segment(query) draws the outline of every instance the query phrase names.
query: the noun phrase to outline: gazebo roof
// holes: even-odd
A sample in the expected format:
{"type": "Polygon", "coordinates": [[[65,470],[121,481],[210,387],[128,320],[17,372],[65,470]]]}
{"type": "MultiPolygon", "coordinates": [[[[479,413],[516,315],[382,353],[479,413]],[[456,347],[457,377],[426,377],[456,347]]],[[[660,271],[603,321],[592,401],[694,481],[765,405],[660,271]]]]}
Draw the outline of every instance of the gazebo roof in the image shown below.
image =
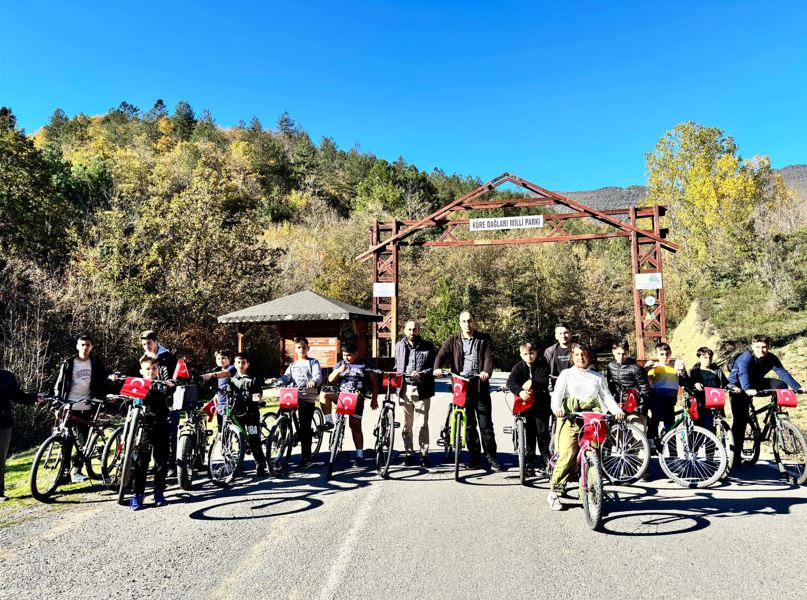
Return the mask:
{"type": "Polygon", "coordinates": [[[320,295],[309,290],[304,290],[293,294],[217,317],[218,323],[286,322],[324,320],[353,320],[380,321],[382,316],[367,310],[327,297],[320,295]]]}

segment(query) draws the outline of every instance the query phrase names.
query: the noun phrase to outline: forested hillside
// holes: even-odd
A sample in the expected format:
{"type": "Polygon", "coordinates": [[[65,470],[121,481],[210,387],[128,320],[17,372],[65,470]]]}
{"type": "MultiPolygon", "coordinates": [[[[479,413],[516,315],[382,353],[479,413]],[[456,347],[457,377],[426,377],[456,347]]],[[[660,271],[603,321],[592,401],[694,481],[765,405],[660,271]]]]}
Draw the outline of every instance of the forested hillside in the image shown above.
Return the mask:
{"type": "MultiPolygon", "coordinates": [[[[327,137],[316,142],[285,113],[270,128],[254,118],[233,128],[220,128],[209,111],[198,113],[185,101],[170,111],[159,100],[147,111],[124,103],[102,116],[68,116],[57,109],[46,126],[29,136],[18,128],[11,108],[0,109],[0,303],[3,364],[18,373],[27,386],[41,388],[53,378],[56,361],[69,354],[75,334],[90,331],[108,365],[127,368],[138,353],[137,332],[148,327],[160,330],[165,344],[187,355],[193,365],[207,366],[213,348],[233,345],[235,329],[217,325],[216,316],[305,288],[363,306],[370,304],[369,266],[353,260],[369,243],[368,227],[374,218],[420,218],[482,183],[476,177],[421,170],[401,158],[391,163],[356,148],[343,149],[327,137]]],[[[670,236],[683,248],[666,262],[668,321],[674,324],[696,296],[714,319],[769,318],[801,309],[807,296],[804,254],[803,205],[762,157],[743,161],[732,139],[719,130],[685,122],[665,134],[647,155],[649,186],[573,193],[578,200],[599,207],[654,202],[670,205],[670,236]]],[[[515,342],[525,337],[548,341],[555,321],[567,319],[581,336],[599,348],[632,332],[629,247],[625,240],[603,240],[571,244],[404,250],[401,271],[401,317],[424,319],[426,335],[438,340],[454,329],[457,313],[465,306],[475,307],[482,327],[497,340],[499,366],[509,367],[516,358],[515,342]]],[[[247,338],[261,365],[271,365],[273,330],[255,328],[247,338]]],[[[596,225],[576,223],[580,232],[596,225]]]]}

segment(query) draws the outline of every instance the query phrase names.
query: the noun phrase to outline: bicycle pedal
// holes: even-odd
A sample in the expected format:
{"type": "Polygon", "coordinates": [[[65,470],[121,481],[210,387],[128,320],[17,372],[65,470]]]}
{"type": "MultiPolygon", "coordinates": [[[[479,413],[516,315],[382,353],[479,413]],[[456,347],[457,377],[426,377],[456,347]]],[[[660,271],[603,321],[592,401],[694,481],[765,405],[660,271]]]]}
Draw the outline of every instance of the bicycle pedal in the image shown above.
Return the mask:
{"type": "Polygon", "coordinates": [[[399,422],[394,422],[394,428],[396,428],[396,429],[401,427],[401,423],[399,422]]]}
{"type": "Polygon", "coordinates": [[[513,432],[513,427],[511,426],[505,426],[503,429],[503,433],[508,434],[512,434],[513,432]]]}
{"type": "Polygon", "coordinates": [[[441,438],[437,440],[436,444],[439,446],[444,447],[446,444],[445,440],[441,438]]]}

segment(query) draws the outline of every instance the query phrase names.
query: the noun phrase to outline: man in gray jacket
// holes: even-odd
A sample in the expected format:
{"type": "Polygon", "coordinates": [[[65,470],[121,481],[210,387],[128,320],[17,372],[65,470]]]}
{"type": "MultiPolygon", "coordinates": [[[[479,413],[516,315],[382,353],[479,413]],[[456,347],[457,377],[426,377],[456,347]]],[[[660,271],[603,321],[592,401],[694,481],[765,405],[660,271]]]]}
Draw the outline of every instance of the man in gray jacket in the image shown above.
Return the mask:
{"type": "Polygon", "coordinates": [[[413,437],[413,425],[417,422],[420,464],[423,468],[428,468],[429,430],[428,422],[431,399],[436,391],[432,369],[436,354],[435,346],[431,342],[421,339],[419,325],[412,319],[405,324],[404,331],[405,337],[397,342],[395,350],[396,363],[395,371],[412,376],[412,382],[407,382],[405,377],[399,392],[399,398],[404,408],[405,419],[404,421],[403,438],[405,450],[405,465],[410,466],[415,464],[413,437]]]}

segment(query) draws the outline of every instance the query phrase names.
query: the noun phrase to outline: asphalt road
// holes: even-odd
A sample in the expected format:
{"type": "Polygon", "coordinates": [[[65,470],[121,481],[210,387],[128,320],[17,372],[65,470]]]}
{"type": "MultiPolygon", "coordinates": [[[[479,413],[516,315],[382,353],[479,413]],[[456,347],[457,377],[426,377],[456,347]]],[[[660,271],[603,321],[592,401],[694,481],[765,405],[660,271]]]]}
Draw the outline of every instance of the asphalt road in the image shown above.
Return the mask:
{"type": "MultiPolygon", "coordinates": [[[[467,472],[460,483],[453,481],[453,466],[443,463],[427,471],[395,465],[388,481],[379,480],[369,466],[360,470],[344,462],[332,482],[325,482],[322,464],[280,480],[243,478],[229,491],[203,483],[190,494],[171,487],[168,507],[131,513],[106,492],[58,497],[57,508],[0,529],[0,598],[316,598],[678,598],[805,598],[807,577],[800,561],[807,553],[807,488],[794,488],[776,479],[777,471],[768,463],[744,469],[727,484],[704,490],[683,490],[664,480],[654,458],[650,482],[631,487],[607,488],[611,494],[603,533],[588,530],[578,503],[571,499],[563,512],[554,513],[546,506],[547,480],[520,487],[515,469],[500,473],[467,472]]],[[[512,444],[500,430],[512,420],[501,396],[494,397],[496,429],[501,458],[513,465],[512,444]]],[[[430,424],[434,442],[445,417],[448,394],[439,394],[433,402],[430,424]]],[[[368,409],[364,425],[367,446],[371,446],[375,414],[368,409]]],[[[443,455],[435,444],[431,454],[435,464],[443,455]]]]}

